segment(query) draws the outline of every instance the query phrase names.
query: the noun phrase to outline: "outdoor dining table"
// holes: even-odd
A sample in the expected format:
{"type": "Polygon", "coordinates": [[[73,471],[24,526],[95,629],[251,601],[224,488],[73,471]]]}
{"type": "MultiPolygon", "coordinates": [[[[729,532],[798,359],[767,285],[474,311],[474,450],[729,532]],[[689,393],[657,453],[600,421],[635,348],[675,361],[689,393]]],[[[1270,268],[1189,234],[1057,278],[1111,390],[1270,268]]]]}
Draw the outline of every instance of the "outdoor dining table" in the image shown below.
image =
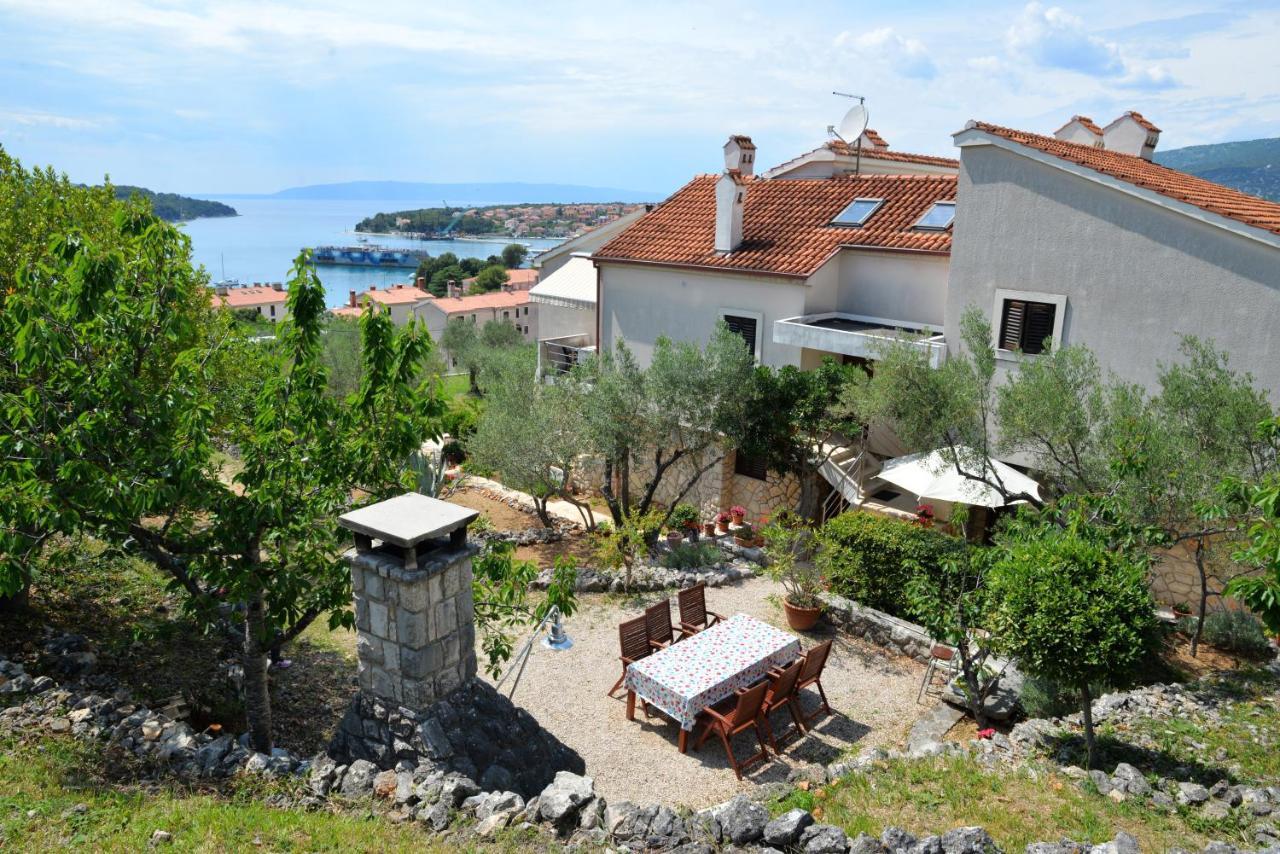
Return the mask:
{"type": "Polygon", "coordinates": [[[680,724],[679,747],[682,754],[686,751],[688,736],[703,709],[716,703],[765,676],[771,668],[788,664],[799,656],[801,651],[799,639],[746,614],[739,613],[711,627],[629,665],[626,672],[625,686],[628,690],[627,719],[634,720],[636,697],[662,711],[680,724]]]}

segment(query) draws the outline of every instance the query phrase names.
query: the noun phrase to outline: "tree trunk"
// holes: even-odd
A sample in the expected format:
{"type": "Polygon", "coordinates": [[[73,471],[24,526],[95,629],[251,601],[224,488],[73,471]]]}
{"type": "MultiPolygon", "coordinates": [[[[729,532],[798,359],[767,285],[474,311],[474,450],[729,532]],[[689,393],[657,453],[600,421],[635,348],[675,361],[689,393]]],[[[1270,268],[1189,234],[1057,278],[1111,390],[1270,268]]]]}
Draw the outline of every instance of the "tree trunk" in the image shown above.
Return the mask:
{"type": "Polygon", "coordinates": [[[534,496],[533,499],[536,514],[545,528],[552,528],[553,524],[547,508],[548,503],[548,499],[534,496]]]}
{"type": "Polygon", "coordinates": [[[816,470],[806,470],[799,475],[800,489],[796,512],[802,518],[818,522],[818,480],[820,476],[816,470]]]}
{"type": "Polygon", "coordinates": [[[1199,604],[1195,629],[1191,641],[1190,653],[1193,658],[1198,656],[1198,650],[1202,635],[1206,616],[1208,593],[1208,583],[1204,560],[1204,552],[1205,546],[1204,537],[1199,537],[1196,542],[1196,563],[1199,576],[1200,588],[1199,604]]]}
{"type": "Polygon", "coordinates": [[[1096,743],[1093,722],[1091,705],[1092,701],[1091,692],[1086,681],[1080,687],[1081,708],[1085,735],[1087,755],[1086,768],[1090,770],[1097,768],[1096,743]]]}
{"type": "Polygon", "coordinates": [[[631,510],[630,479],[630,453],[629,451],[620,458],[618,469],[619,473],[619,489],[621,512],[624,517],[630,516],[631,510]]]}
{"type": "Polygon", "coordinates": [[[984,711],[985,699],[985,694],[982,690],[978,674],[979,668],[967,639],[961,640],[957,647],[957,652],[960,657],[962,674],[966,685],[971,713],[979,730],[987,729],[987,722],[984,711]]]}
{"type": "Polygon", "coordinates": [[[261,593],[255,593],[247,604],[244,625],[244,645],[242,653],[242,663],[244,674],[245,709],[252,747],[259,752],[270,754],[272,747],[272,729],[267,646],[264,640],[266,634],[265,625],[264,603],[261,593]]]}

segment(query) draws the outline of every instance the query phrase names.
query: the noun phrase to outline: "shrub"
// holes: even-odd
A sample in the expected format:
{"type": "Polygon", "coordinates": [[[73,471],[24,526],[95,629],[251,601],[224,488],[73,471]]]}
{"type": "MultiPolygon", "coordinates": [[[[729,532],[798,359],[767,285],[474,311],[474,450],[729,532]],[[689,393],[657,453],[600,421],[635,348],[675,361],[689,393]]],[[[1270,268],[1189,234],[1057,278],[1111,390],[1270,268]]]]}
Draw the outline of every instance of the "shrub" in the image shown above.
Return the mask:
{"type": "Polygon", "coordinates": [[[474,434],[478,427],[481,411],[479,402],[472,398],[464,396],[452,398],[448,403],[442,421],[442,430],[455,439],[464,439],[474,434]]]}
{"type": "Polygon", "coordinates": [[[819,532],[816,560],[823,575],[829,580],[833,591],[867,606],[907,619],[913,619],[908,589],[918,567],[937,568],[944,560],[958,558],[966,548],[963,541],[912,523],[868,512],[852,511],[830,520],[819,532]]]}
{"type": "Polygon", "coordinates": [[[662,566],[672,569],[685,570],[715,565],[723,561],[723,552],[716,546],[710,543],[699,542],[697,543],[685,543],[675,547],[661,558],[660,562],[662,566]]]}
{"type": "MultiPolygon", "coordinates": [[[[1035,677],[1026,677],[1019,697],[1020,705],[1028,718],[1048,718],[1063,717],[1079,710],[1079,695],[1075,689],[1047,679],[1035,677]]],[[[1100,696],[1108,690],[1103,684],[1091,685],[1091,696],[1100,696]]]]}
{"type": "MultiPolygon", "coordinates": [[[[1258,619],[1248,612],[1233,610],[1222,610],[1209,613],[1206,617],[1203,632],[1203,640],[1215,648],[1244,655],[1257,656],[1266,654],[1269,650],[1268,640],[1258,619]]],[[[1195,632],[1195,618],[1187,618],[1181,627],[1185,632],[1195,632]]]]}
{"type": "Polygon", "coordinates": [[[691,505],[686,503],[680,503],[673,508],[669,517],[669,524],[672,529],[679,530],[689,527],[696,527],[700,515],[698,509],[691,505]]]}

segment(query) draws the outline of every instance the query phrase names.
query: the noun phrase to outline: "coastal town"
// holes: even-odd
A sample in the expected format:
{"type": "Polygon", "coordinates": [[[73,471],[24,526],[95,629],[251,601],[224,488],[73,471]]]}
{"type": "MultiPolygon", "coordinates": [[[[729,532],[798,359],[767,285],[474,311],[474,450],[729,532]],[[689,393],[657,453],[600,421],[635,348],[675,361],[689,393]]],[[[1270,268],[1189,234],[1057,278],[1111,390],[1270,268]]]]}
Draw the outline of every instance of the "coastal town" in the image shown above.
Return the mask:
{"type": "Polygon", "coordinates": [[[1266,70],[1280,22],[1273,9],[1062,8],[996,0],[923,18],[895,8],[619,7],[549,24],[512,3],[485,10],[387,7],[393,26],[337,8],[190,8],[140,0],[138,8],[0,8],[17,56],[0,68],[41,110],[0,97],[0,773],[0,849],[678,854],[1280,854],[1280,191],[1273,182],[1280,135],[1266,74],[1222,82],[1221,57],[1266,70]],[[147,98],[102,97],[89,75],[146,86],[147,98]],[[346,126],[314,113],[315,88],[347,103],[346,126]],[[95,48],[138,58],[124,74],[95,48]],[[261,192],[169,193],[219,185],[261,192]],[[231,95],[252,123],[224,114],[231,95]]]}

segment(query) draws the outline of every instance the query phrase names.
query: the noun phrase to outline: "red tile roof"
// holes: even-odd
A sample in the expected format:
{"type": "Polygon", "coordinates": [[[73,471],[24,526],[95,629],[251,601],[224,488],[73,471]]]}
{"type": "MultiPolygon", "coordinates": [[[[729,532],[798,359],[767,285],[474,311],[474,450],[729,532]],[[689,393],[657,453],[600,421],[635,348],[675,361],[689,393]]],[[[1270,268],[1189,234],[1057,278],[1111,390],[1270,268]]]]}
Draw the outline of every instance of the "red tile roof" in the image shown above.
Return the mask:
{"type": "Polygon", "coordinates": [[[432,298],[430,293],[415,286],[400,284],[396,284],[384,289],[371,288],[361,296],[366,297],[384,305],[395,305],[413,303],[432,298]]]}
{"type": "Polygon", "coordinates": [[[867,128],[863,131],[865,135],[872,144],[878,148],[888,148],[889,144],[873,129],[867,128]]]}
{"type": "Polygon", "coordinates": [[[749,136],[741,135],[733,135],[729,137],[730,141],[736,142],[739,146],[741,148],[745,150],[755,150],[756,146],[755,145],[749,136]]]}
{"type": "Polygon", "coordinates": [[[719,175],[699,175],[665,202],[597,251],[594,257],[603,261],[640,262],[808,277],[842,246],[949,253],[951,232],[914,230],[915,223],[936,201],[955,200],[956,180],[955,176],[913,175],[868,175],[798,180],[747,179],[743,219],[743,243],[731,253],[717,253],[714,249],[716,203],[714,189],[719,175]],[[861,229],[831,225],[831,220],[856,198],[876,198],[886,200],[861,229]]]}
{"type": "Polygon", "coordinates": [[[335,316],[358,318],[363,312],[364,308],[360,306],[352,306],[348,305],[329,310],[335,316]]]}
{"type": "Polygon", "coordinates": [[[1129,111],[1116,119],[1118,121],[1126,116],[1130,117],[1146,130],[1150,132],[1160,133],[1161,129],[1156,126],[1141,114],[1135,111],[1129,111]]]}
{"type": "MultiPolygon", "coordinates": [[[[944,166],[958,169],[960,163],[956,159],[938,156],[915,154],[876,147],[870,148],[863,146],[860,157],[882,160],[944,166]]],[[[840,140],[831,140],[824,145],[834,153],[846,156],[856,156],[856,146],[851,146],[840,140]]]]}
{"type": "Polygon", "coordinates": [[[214,307],[226,306],[231,308],[246,307],[268,304],[284,303],[287,299],[287,291],[275,289],[269,286],[254,286],[230,287],[225,295],[219,295],[215,290],[211,295],[211,301],[214,307]]]}
{"type": "Polygon", "coordinates": [[[1078,122],[1088,130],[1100,136],[1103,134],[1103,130],[1089,117],[1081,115],[1074,115],[1071,120],[1065,123],[1058,130],[1054,132],[1056,134],[1073,122],[1078,122]]]}
{"type": "Polygon", "coordinates": [[[495,309],[510,308],[529,303],[529,292],[525,290],[517,290],[512,292],[501,291],[467,296],[438,298],[433,300],[431,304],[438,307],[448,314],[486,309],[495,309]]]}
{"type": "MultiPolygon", "coordinates": [[[[539,281],[539,271],[529,268],[507,269],[507,284],[518,289],[530,289],[539,281]]],[[[470,284],[476,280],[474,276],[463,280],[463,284],[470,284]]]]}
{"type": "Polygon", "coordinates": [[[1280,234],[1280,205],[1165,166],[1148,161],[1140,157],[1059,140],[1055,138],[980,122],[970,122],[970,127],[1020,144],[1173,199],[1272,233],[1280,234]]]}

